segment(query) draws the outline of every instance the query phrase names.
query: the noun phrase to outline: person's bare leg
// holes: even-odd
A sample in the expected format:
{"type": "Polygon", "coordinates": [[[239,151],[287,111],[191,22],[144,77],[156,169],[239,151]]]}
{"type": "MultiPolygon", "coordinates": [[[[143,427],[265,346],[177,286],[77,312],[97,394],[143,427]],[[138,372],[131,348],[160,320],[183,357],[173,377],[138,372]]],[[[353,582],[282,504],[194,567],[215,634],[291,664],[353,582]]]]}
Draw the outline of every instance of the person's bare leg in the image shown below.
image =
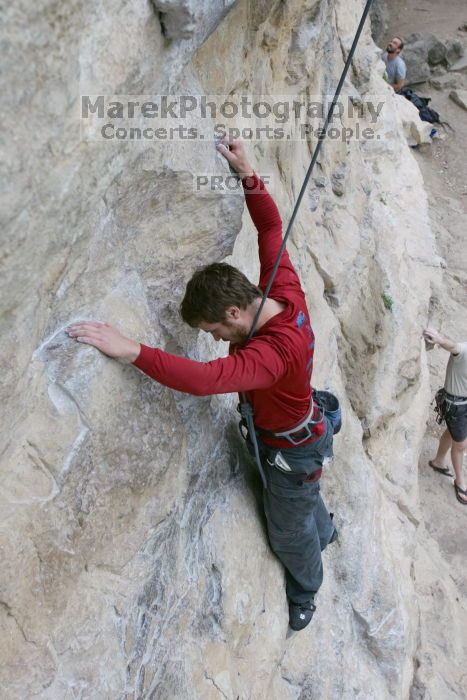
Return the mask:
{"type": "Polygon", "coordinates": [[[451,447],[452,443],[452,439],[450,435],[448,430],[446,429],[443,433],[439,441],[438,450],[436,455],[432,461],[433,465],[441,468],[445,468],[448,466],[446,462],[447,455],[451,447]]]}
{"type": "MultiPolygon", "coordinates": [[[[465,449],[467,445],[467,439],[461,443],[453,441],[451,451],[451,458],[455,473],[455,482],[460,489],[465,490],[466,488],[466,482],[463,476],[463,457],[465,449]]],[[[460,494],[460,497],[467,502],[467,498],[460,494]]]]}

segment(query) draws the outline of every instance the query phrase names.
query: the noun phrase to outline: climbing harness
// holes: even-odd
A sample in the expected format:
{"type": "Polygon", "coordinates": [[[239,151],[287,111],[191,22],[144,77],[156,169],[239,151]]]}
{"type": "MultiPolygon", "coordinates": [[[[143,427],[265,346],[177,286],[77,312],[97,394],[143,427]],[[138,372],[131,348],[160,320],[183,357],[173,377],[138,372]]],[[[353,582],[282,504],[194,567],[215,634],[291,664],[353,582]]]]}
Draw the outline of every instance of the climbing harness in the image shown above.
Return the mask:
{"type": "Polygon", "coordinates": [[[324,414],[316,405],[312,396],[309,411],[306,417],[297,424],[286,430],[274,432],[266,431],[259,429],[259,433],[267,434],[275,438],[288,440],[293,446],[298,446],[314,436],[314,428],[323,422],[324,418],[324,414]],[[317,419],[312,418],[317,414],[317,419]]]}
{"type": "MultiPolygon", "coordinates": [[[[272,431],[255,426],[256,433],[266,436],[275,438],[288,440],[292,445],[297,446],[305,442],[313,437],[314,431],[309,426],[313,427],[323,422],[324,418],[324,412],[315,400],[315,389],[313,392],[310,403],[310,407],[306,417],[290,428],[276,431],[272,431]]],[[[242,415],[239,426],[242,436],[246,439],[248,432],[248,426],[241,409],[243,404],[240,404],[238,409],[242,415]]]]}
{"type": "MultiPolygon", "coordinates": [[[[328,128],[343,85],[353,58],[354,53],[373,0],[367,0],[365,7],[343,70],[325,120],[323,127],[319,132],[318,141],[315,147],[309,167],[303,182],[274,265],[246,341],[247,344],[255,332],[257,323],[273,283],[283,253],[286,247],[287,241],[320,151],[323,142],[327,134],[328,128]]],[[[239,409],[242,417],[241,423],[246,425],[264,488],[268,488],[261,461],[253,416],[253,409],[244,393],[240,393],[240,408],[239,409]]],[[[308,421],[305,427],[310,423],[310,412],[305,420],[308,421]]],[[[288,435],[290,442],[290,431],[285,431],[288,435]]],[[[311,415],[313,415],[313,397],[312,404],[311,415]]],[[[292,428],[292,433],[296,432],[297,428],[292,428]]],[[[292,444],[302,444],[298,442],[292,444]]]]}
{"type": "MultiPolygon", "coordinates": [[[[297,446],[312,438],[314,434],[314,427],[323,422],[325,416],[327,417],[332,427],[334,436],[340,431],[341,427],[342,414],[338,399],[334,394],[329,391],[319,390],[313,388],[309,411],[304,419],[297,424],[286,430],[271,431],[255,426],[256,433],[270,437],[288,440],[292,445],[297,446]]],[[[242,416],[239,425],[241,434],[246,440],[248,433],[248,427],[246,422],[242,416]]],[[[241,412],[241,406],[237,409],[241,412]]]]}
{"type": "Polygon", "coordinates": [[[436,393],[433,401],[435,404],[434,410],[437,415],[436,421],[439,425],[447,418],[449,418],[456,414],[458,406],[462,406],[467,405],[467,397],[460,397],[452,395],[443,388],[440,388],[436,393]]]}

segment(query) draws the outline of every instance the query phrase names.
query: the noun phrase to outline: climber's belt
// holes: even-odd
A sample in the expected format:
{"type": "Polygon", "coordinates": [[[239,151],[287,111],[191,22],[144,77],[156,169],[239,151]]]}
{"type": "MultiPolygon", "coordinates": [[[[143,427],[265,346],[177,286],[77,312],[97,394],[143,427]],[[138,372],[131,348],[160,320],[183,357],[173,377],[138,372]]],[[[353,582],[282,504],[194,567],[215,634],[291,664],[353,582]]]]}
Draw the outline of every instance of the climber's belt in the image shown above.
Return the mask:
{"type": "Polygon", "coordinates": [[[318,405],[314,402],[312,397],[310,405],[310,409],[304,419],[294,426],[289,429],[275,432],[262,429],[257,427],[258,434],[289,441],[292,445],[297,446],[315,437],[316,437],[316,426],[322,423],[324,416],[318,405]]]}
{"type": "Polygon", "coordinates": [[[448,402],[449,403],[456,405],[463,405],[467,404],[467,397],[463,397],[452,395],[446,391],[444,389],[444,400],[448,402]]]}

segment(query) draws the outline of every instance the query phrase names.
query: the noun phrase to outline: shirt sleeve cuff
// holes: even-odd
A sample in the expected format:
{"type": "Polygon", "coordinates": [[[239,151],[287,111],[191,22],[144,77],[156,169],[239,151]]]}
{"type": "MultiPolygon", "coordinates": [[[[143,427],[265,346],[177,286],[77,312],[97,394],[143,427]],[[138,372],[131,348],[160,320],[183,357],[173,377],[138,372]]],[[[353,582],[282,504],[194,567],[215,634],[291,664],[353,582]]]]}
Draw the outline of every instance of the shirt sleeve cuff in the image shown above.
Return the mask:
{"type": "Polygon", "coordinates": [[[154,349],[150,347],[140,343],[140,352],[137,358],[132,364],[141,370],[145,371],[149,368],[152,363],[154,349]]]}
{"type": "Polygon", "coordinates": [[[256,173],[257,172],[253,172],[253,175],[242,178],[242,183],[245,193],[255,193],[265,191],[266,189],[265,185],[256,173]]]}

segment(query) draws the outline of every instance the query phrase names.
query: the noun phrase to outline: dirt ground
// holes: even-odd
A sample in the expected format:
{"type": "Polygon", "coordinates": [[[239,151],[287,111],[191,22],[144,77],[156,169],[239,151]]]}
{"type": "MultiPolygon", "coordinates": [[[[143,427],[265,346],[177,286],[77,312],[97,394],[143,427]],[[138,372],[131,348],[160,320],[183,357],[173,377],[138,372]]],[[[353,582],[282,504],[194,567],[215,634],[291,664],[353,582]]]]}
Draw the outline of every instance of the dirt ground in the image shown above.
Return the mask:
{"type": "Polygon", "coordinates": [[[386,4],[390,12],[390,24],[387,32],[392,36],[400,34],[404,37],[414,32],[428,32],[432,33],[442,40],[446,38],[459,38],[457,32],[458,26],[467,20],[467,5],[465,0],[445,0],[441,2],[437,0],[388,0],[386,4]]]}
{"type": "MultiPolygon", "coordinates": [[[[453,339],[467,341],[467,161],[466,157],[467,135],[467,112],[448,97],[453,87],[437,90],[429,82],[415,86],[417,94],[432,97],[431,104],[455,130],[440,129],[440,138],[413,151],[422,173],[429,198],[430,212],[440,254],[446,262],[442,289],[430,320],[442,333],[453,339]]],[[[422,504],[425,510],[427,528],[438,541],[441,550],[448,560],[454,559],[464,572],[463,587],[467,595],[467,580],[465,576],[464,556],[467,551],[467,508],[456,502],[452,481],[431,471],[427,466],[427,460],[434,455],[441,430],[430,415],[427,427],[426,447],[420,463],[420,483],[422,504]],[[437,512],[436,527],[431,525],[432,513],[437,512]]],[[[467,33],[458,28],[467,22],[467,4],[465,0],[422,0],[409,2],[398,0],[390,0],[388,4],[391,19],[386,38],[396,35],[406,36],[413,32],[430,32],[443,41],[449,38],[463,42],[467,55],[467,33]]],[[[429,354],[430,370],[433,393],[443,384],[445,365],[448,358],[446,351],[436,348],[429,354]]],[[[467,72],[447,72],[446,75],[454,79],[458,89],[467,89],[467,72]]]]}

